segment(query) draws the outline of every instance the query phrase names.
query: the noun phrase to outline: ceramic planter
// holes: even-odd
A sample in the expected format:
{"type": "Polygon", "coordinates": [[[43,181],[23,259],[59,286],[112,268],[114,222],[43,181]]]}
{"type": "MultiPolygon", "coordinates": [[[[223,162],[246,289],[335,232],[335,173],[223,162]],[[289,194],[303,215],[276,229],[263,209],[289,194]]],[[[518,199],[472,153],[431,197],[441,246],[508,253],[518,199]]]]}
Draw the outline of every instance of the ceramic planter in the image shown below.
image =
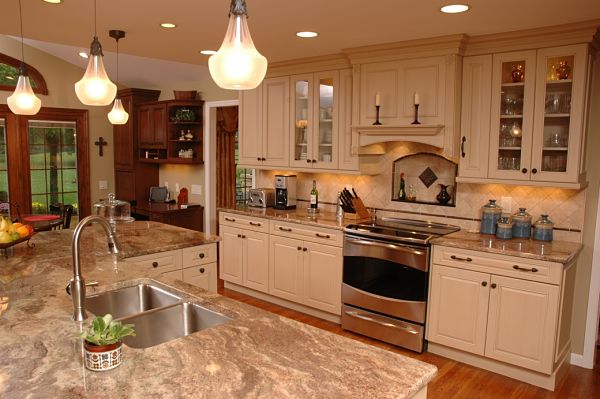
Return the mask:
{"type": "Polygon", "coordinates": [[[108,345],[100,346],[92,344],[84,340],[84,360],[86,368],[93,371],[104,371],[112,369],[120,365],[121,361],[121,352],[122,342],[120,341],[116,343],[108,345]]]}

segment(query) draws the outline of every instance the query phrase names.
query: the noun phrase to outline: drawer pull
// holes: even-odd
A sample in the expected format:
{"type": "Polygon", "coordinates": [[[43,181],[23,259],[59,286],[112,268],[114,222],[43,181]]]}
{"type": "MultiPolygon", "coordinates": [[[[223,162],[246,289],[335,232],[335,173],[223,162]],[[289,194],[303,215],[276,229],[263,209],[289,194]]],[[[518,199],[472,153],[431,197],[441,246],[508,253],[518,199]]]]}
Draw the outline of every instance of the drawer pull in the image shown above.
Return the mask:
{"type": "Polygon", "coordinates": [[[224,219],[225,221],[234,222],[237,220],[234,218],[225,217],[224,219]]]}
{"type": "Polygon", "coordinates": [[[202,274],[206,273],[205,272],[205,267],[204,269],[203,267],[199,269],[199,272],[202,274]]]}
{"type": "Polygon", "coordinates": [[[156,262],[152,262],[152,266],[155,268],[157,268],[159,265],[159,263],[155,261],[156,262]]]}
{"type": "Polygon", "coordinates": [[[486,287],[488,283],[485,281],[484,281],[480,284],[484,287],[486,287]]]}
{"type": "Polygon", "coordinates": [[[308,249],[305,247],[301,249],[304,251],[305,253],[308,249]]]}
{"type": "Polygon", "coordinates": [[[292,229],[290,228],[286,228],[279,226],[281,227],[278,227],[279,230],[287,232],[292,232],[292,229]]]}
{"type": "Polygon", "coordinates": [[[534,272],[532,273],[538,272],[538,269],[536,268],[524,268],[517,265],[513,265],[513,269],[523,271],[530,272],[534,272]]]}
{"type": "Polygon", "coordinates": [[[242,238],[242,235],[241,234],[237,234],[238,239],[239,238],[242,238]]]}
{"type": "Polygon", "coordinates": [[[492,283],[491,286],[492,289],[495,289],[497,287],[496,283],[492,283]]]}
{"type": "Polygon", "coordinates": [[[316,236],[320,238],[325,238],[329,239],[330,237],[330,235],[329,234],[325,234],[315,233],[316,236]]]}
{"type": "Polygon", "coordinates": [[[463,258],[455,256],[456,255],[451,255],[451,259],[454,260],[466,262],[471,262],[472,260],[472,258],[466,257],[468,258],[463,258]]]}
{"type": "Polygon", "coordinates": [[[241,235],[241,238],[244,239],[247,237],[245,235],[241,235]]]}
{"type": "Polygon", "coordinates": [[[258,227],[262,226],[262,224],[257,222],[254,222],[250,221],[249,224],[253,226],[258,226],[258,227]]]}
{"type": "Polygon", "coordinates": [[[298,251],[302,250],[302,247],[298,246],[297,249],[298,251]]]}
{"type": "Polygon", "coordinates": [[[199,258],[202,259],[206,256],[205,255],[204,253],[199,253],[199,258]]]}

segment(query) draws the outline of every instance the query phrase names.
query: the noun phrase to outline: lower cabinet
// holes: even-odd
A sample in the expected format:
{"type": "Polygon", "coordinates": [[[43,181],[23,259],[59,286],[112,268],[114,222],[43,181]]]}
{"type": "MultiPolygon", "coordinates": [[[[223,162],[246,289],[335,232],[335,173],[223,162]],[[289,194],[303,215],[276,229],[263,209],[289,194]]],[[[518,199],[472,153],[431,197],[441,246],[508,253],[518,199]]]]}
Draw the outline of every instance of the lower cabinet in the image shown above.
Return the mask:
{"type": "MultiPolygon", "coordinates": [[[[570,346],[570,323],[575,270],[574,262],[567,265],[562,264],[439,246],[434,246],[429,299],[427,341],[479,356],[483,359],[491,359],[553,377],[558,367],[564,362],[570,346]]],[[[511,376],[518,378],[517,374],[511,376]]]]}
{"type": "Polygon", "coordinates": [[[199,287],[212,292],[217,292],[217,276],[216,272],[217,258],[216,254],[217,248],[216,242],[203,245],[129,258],[126,261],[142,265],[149,268],[161,270],[162,276],[181,280],[185,282],[199,287]]]}

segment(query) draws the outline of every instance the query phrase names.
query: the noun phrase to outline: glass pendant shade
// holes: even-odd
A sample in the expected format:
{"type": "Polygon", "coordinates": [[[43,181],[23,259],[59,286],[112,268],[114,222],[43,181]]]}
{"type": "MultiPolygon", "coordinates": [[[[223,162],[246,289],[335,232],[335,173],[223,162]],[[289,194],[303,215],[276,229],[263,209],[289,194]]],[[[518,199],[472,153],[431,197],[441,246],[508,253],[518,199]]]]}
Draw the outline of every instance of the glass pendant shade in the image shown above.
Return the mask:
{"type": "Polygon", "coordinates": [[[114,102],[112,110],[108,114],[108,118],[111,124],[116,125],[121,125],[127,123],[129,115],[125,110],[120,99],[116,98],[114,102]]]}
{"type": "Polygon", "coordinates": [[[218,52],[209,58],[209,70],[213,79],[221,88],[235,90],[246,90],[256,88],[262,81],[266,73],[267,67],[267,59],[258,52],[254,46],[250,34],[247,23],[247,16],[244,14],[239,15],[231,14],[227,31],[223,42],[218,52]]]}
{"type": "Polygon", "coordinates": [[[82,79],[75,84],[75,91],[78,98],[83,104],[88,105],[101,106],[108,105],[112,102],[116,95],[117,90],[117,86],[110,81],[105,70],[103,62],[103,56],[100,44],[95,36],[91,46],[90,55],[88,65],[85,73],[82,79]]]}
{"type": "Polygon", "coordinates": [[[22,72],[19,76],[16,88],[12,95],[7,98],[7,105],[14,114],[23,115],[34,115],[38,113],[41,107],[41,101],[34,93],[30,84],[29,77],[22,72]]]}

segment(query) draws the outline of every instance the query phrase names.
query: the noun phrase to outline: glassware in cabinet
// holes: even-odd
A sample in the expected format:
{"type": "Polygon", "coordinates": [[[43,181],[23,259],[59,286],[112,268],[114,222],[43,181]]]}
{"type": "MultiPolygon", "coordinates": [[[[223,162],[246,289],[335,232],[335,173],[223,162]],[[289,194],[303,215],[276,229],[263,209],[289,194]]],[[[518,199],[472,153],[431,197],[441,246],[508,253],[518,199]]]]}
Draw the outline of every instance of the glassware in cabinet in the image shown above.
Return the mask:
{"type": "Polygon", "coordinates": [[[310,100],[309,96],[311,87],[309,79],[296,79],[293,81],[294,93],[293,105],[294,125],[294,130],[293,141],[294,145],[293,152],[293,161],[299,161],[310,162],[308,142],[312,129],[312,125],[309,121],[311,116],[310,107],[310,100]]]}
{"type": "Polygon", "coordinates": [[[317,153],[319,162],[331,163],[334,158],[333,150],[334,124],[333,114],[334,104],[334,81],[333,77],[323,77],[319,79],[318,126],[319,132],[317,153]]]}

